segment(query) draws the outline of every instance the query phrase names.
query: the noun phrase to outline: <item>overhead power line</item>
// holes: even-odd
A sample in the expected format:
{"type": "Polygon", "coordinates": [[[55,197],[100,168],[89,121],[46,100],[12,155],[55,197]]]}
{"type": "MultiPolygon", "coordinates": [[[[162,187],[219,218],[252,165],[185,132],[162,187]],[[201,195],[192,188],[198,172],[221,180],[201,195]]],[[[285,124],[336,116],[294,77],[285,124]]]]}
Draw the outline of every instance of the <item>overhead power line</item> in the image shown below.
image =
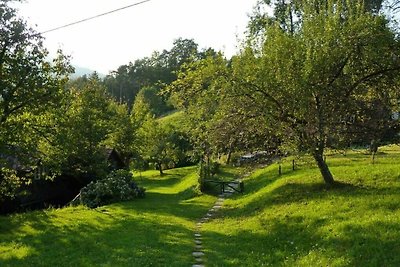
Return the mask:
{"type": "Polygon", "coordinates": [[[97,15],[87,18],[74,22],[61,26],[42,32],[39,34],[43,34],[55,31],[72,26],[78,24],[91,20],[104,16],[120,11],[126,9],[143,4],[152,0],[145,0],[140,2],[139,2],[129,5],[116,9],[110,11],[97,15]]]}

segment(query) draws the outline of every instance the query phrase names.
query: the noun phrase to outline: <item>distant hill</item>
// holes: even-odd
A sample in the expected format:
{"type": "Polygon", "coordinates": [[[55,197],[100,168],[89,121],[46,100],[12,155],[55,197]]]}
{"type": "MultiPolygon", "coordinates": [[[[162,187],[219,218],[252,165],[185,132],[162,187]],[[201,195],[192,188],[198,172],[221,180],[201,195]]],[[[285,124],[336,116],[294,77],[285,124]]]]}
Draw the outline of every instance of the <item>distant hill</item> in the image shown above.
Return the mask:
{"type": "MultiPolygon", "coordinates": [[[[84,75],[88,75],[92,74],[95,70],[94,70],[87,68],[77,66],[73,66],[75,69],[75,73],[71,74],[71,78],[74,79],[80,77],[84,75]]],[[[101,79],[102,78],[103,78],[107,75],[98,72],[96,71],[97,73],[101,79]]]]}

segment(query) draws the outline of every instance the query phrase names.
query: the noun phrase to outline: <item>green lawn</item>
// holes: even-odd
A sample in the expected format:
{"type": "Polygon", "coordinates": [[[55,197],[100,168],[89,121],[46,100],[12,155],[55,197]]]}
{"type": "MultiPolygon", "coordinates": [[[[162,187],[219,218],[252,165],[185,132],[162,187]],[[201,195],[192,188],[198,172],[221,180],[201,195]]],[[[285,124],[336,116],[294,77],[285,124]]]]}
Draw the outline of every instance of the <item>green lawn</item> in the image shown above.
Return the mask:
{"type": "Polygon", "coordinates": [[[223,216],[203,226],[203,233],[208,265],[213,266],[400,266],[400,151],[398,147],[390,147],[383,150],[373,166],[369,156],[359,152],[351,152],[344,155],[329,155],[327,160],[336,179],[345,184],[338,188],[330,189],[323,185],[320,175],[309,159],[302,161],[298,170],[292,172],[290,160],[283,163],[284,174],[279,178],[277,164],[255,172],[245,180],[246,190],[245,194],[236,196],[225,202],[223,216]]]}
{"type": "Polygon", "coordinates": [[[197,219],[204,215],[216,198],[209,196],[197,196],[193,188],[197,181],[196,174],[196,167],[167,171],[165,176],[159,177],[156,171],[144,172],[139,180],[147,189],[146,198],[128,202],[110,205],[92,210],[81,207],[74,207],[55,210],[40,211],[6,217],[0,217],[0,266],[189,266],[193,261],[191,254],[193,247],[193,230],[197,219]]]}
{"type": "MultiPolygon", "coordinates": [[[[360,151],[353,151],[343,155],[331,153],[327,160],[335,177],[343,186],[327,189],[311,159],[305,157],[297,161],[298,169],[291,171],[291,158],[283,162],[283,175],[279,177],[277,163],[256,171],[245,179],[245,193],[226,200],[216,218],[204,224],[202,229],[206,266],[400,266],[400,148],[393,146],[382,149],[373,166],[369,156],[360,151]]],[[[190,266],[193,262],[193,231],[197,220],[203,216],[216,200],[213,196],[198,196],[194,188],[197,181],[196,172],[197,166],[167,171],[165,176],[160,177],[157,171],[149,171],[134,175],[136,179],[147,188],[147,198],[107,206],[91,210],[81,207],[41,211],[4,217],[0,217],[0,266],[190,266]]],[[[219,179],[232,179],[245,169],[222,168],[219,179]]]]}

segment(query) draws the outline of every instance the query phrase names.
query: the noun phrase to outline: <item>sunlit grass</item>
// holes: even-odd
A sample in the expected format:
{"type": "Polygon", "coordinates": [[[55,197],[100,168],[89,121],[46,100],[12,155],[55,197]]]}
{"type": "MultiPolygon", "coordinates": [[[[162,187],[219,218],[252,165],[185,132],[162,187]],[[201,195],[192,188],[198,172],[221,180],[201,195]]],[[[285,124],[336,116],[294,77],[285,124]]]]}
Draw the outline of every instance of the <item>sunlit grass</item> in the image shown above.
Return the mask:
{"type": "MultiPolygon", "coordinates": [[[[245,178],[245,193],[235,195],[225,201],[223,208],[216,213],[216,217],[203,225],[202,229],[206,266],[400,266],[400,184],[400,148],[396,146],[382,148],[373,165],[370,157],[364,150],[350,151],[344,154],[330,152],[327,161],[335,178],[342,185],[334,188],[325,186],[320,175],[311,158],[296,159],[297,170],[292,171],[292,157],[282,161],[282,175],[278,176],[278,162],[253,172],[251,176],[245,178]]],[[[92,210],[82,207],[71,207],[62,209],[40,211],[0,217],[0,266],[189,266],[194,263],[191,254],[194,248],[193,235],[196,221],[205,215],[217,198],[201,194],[195,189],[197,181],[197,166],[166,171],[166,175],[160,176],[158,171],[135,173],[135,179],[148,190],[146,198],[102,207],[92,210]]],[[[216,178],[230,180],[244,174],[246,170],[223,167],[216,178]]]]}
{"type": "Polygon", "coordinates": [[[291,160],[283,162],[283,176],[278,176],[278,163],[256,172],[245,180],[246,193],[225,202],[225,207],[220,217],[204,226],[204,240],[208,264],[218,266],[372,266],[400,266],[400,247],[398,243],[400,236],[400,160],[400,148],[392,146],[382,149],[373,165],[370,156],[360,151],[348,152],[346,156],[338,154],[328,156],[327,161],[337,181],[344,184],[336,188],[329,188],[324,185],[317,168],[305,159],[296,171],[291,171],[291,160]]]}
{"type": "Polygon", "coordinates": [[[102,207],[92,210],[82,207],[73,207],[55,210],[40,211],[6,217],[0,217],[0,266],[188,266],[192,262],[191,253],[193,249],[193,232],[195,221],[202,216],[212,204],[215,198],[210,196],[197,196],[194,187],[197,181],[195,177],[196,169],[192,167],[175,170],[166,171],[166,175],[161,177],[155,172],[150,171],[142,173],[141,184],[147,188],[147,198],[102,207]]]}

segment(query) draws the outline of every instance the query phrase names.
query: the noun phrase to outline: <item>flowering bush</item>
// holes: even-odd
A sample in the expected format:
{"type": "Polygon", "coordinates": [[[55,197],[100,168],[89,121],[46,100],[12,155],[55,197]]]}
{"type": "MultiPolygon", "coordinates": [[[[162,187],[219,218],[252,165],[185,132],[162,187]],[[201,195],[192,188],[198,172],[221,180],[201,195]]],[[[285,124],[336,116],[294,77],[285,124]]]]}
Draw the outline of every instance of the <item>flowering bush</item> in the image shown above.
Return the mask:
{"type": "Polygon", "coordinates": [[[92,208],[98,207],[103,205],[112,203],[114,202],[130,200],[136,198],[141,198],[145,196],[145,189],[139,186],[132,180],[132,176],[129,171],[123,170],[118,170],[111,173],[104,179],[89,183],[88,185],[81,189],[80,194],[80,200],[82,204],[92,208]]]}

